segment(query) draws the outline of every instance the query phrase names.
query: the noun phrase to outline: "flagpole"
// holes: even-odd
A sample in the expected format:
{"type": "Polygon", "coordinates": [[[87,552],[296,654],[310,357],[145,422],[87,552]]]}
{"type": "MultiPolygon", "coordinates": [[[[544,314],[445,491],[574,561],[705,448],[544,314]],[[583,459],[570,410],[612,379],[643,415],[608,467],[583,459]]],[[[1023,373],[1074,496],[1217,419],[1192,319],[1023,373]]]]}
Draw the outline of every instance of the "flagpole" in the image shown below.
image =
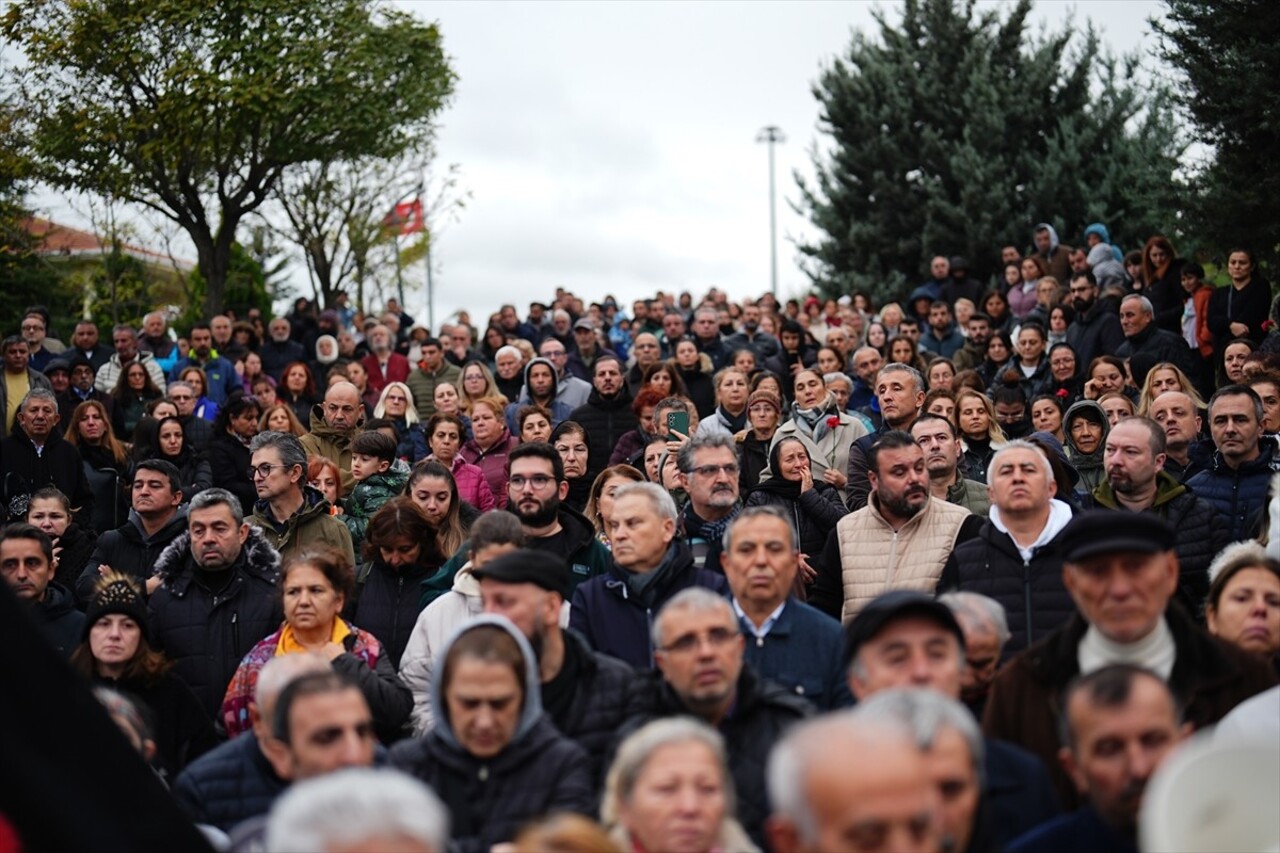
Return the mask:
{"type": "Polygon", "coordinates": [[[424,260],[426,267],[427,323],[431,334],[435,334],[434,313],[434,288],[431,253],[434,240],[433,229],[426,220],[427,206],[426,200],[427,188],[426,170],[424,168],[421,182],[418,188],[418,197],[423,200],[423,211],[422,215],[426,240],[426,249],[424,253],[424,260]]]}
{"type": "Polygon", "coordinates": [[[402,273],[402,265],[399,244],[399,234],[396,234],[393,239],[394,243],[396,263],[396,275],[398,299],[399,303],[402,309],[405,304],[404,287],[402,273]]]}

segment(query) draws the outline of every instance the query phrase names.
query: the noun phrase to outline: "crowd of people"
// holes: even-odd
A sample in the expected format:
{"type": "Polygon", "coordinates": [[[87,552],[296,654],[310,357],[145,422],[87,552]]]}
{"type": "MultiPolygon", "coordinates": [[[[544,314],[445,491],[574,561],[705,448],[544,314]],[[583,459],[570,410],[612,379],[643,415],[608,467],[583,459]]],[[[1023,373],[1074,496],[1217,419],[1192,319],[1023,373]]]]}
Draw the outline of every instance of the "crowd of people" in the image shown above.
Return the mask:
{"type": "MultiPolygon", "coordinates": [[[[1246,249],[1229,252],[1221,287],[1159,235],[1126,255],[1096,223],[1073,249],[1042,223],[1025,251],[1005,246],[994,282],[978,282],[962,258],[933,257],[927,279],[901,302],[876,306],[865,293],[787,301],[660,293],[627,306],[557,290],[552,302],[505,306],[478,326],[465,311],[430,329],[390,299],[380,316],[298,300],[286,317],[220,315],[175,331],[163,311],[112,329],[110,346],[86,320],[62,343],[38,305],[3,342],[0,574],[49,644],[91,689],[184,816],[221,850],[313,850],[924,851],[1135,850],[1149,781],[1193,733],[1280,750],[1280,358],[1280,305],[1246,249]]],[[[21,816],[0,812],[0,830],[21,838],[21,816]]]]}

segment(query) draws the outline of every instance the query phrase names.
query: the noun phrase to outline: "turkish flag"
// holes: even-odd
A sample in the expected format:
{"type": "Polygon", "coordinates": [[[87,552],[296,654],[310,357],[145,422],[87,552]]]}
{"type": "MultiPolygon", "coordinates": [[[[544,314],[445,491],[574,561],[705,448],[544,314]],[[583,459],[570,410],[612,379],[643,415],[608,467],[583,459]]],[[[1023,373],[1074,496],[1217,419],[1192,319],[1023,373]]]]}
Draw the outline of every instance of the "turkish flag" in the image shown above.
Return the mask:
{"type": "Polygon", "coordinates": [[[397,204],[389,214],[383,219],[383,226],[389,231],[402,235],[424,231],[425,225],[423,206],[420,199],[413,200],[397,204]]]}

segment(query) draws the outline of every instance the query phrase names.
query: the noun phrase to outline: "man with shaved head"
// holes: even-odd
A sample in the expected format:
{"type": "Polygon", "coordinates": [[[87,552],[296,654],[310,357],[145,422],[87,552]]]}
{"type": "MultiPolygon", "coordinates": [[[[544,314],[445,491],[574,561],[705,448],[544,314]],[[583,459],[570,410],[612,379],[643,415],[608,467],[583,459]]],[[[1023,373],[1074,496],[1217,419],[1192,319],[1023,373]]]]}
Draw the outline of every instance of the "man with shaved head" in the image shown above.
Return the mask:
{"type": "Polygon", "coordinates": [[[1195,401],[1183,391],[1166,391],[1156,397],[1150,408],[1150,417],[1164,429],[1166,438],[1166,457],[1163,469],[1180,483],[1184,483],[1205,467],[1199,456],[1207,458],[1213,453],[1211,447],[1197,455],[1203,444],[1198,439],[1202,426],[1202,419],[1195,401]]]}
{"type": "Polygon", "coordinates": [[[331,460],[337,465],[341,473],[344,493],[349,493],[355,484],[351,472],[351,442],[365,420],[365,412],[359,390],[351,382],[339,381],[329,387],[322,403],[313,407],[310,419],[310,432],[300,438],[308,456],[322,456],[331,460]]]}

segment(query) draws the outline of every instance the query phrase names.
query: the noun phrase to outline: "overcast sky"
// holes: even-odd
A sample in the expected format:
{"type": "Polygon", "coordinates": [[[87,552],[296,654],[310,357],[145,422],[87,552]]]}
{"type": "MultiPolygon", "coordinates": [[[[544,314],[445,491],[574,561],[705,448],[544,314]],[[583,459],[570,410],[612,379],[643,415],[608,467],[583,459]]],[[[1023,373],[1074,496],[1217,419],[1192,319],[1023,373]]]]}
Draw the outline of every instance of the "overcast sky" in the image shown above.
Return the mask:
{"type": "MultiPolygon", "coordinates": [[[[792,171],[811,173],[808,153],[817,138],[818,108],[810,86],[833,57],[847,49],[853,29],[871,29],[873,4],[862,2],[423,2],[400,0],[400,5],[439,25],[459,80],[454,101],[441,117],[440,162],[460,164],[462,185],[473,196],[460,221],[439,235],[436,250],[436,322],[465,306],[478,323],[505,301],[517,302],[522,314],[531,300],[547,298],[561,285],[592,301],[610,293],[624,301],[662,289],[702,292],[715,285],[738,297],[763,293],[769,286],[768,147],[754,141],[761,127],[777,124],[788,139],[776,149],[779,291],[783,297],[802,293],[808,283],[796,265],[795,239],[811,232],[789,204],[798,197],[792,171]]],[[[1034,17],[1058,29],[1071,10],[1093,19],[1114,51],[1151,50],[1147,17],[1162,11],[1155,0],[1068,3],[1040,1],[1034,17]]],[[[409,311],[426,320],[423,266],[406,271],[409,311]]]]}

